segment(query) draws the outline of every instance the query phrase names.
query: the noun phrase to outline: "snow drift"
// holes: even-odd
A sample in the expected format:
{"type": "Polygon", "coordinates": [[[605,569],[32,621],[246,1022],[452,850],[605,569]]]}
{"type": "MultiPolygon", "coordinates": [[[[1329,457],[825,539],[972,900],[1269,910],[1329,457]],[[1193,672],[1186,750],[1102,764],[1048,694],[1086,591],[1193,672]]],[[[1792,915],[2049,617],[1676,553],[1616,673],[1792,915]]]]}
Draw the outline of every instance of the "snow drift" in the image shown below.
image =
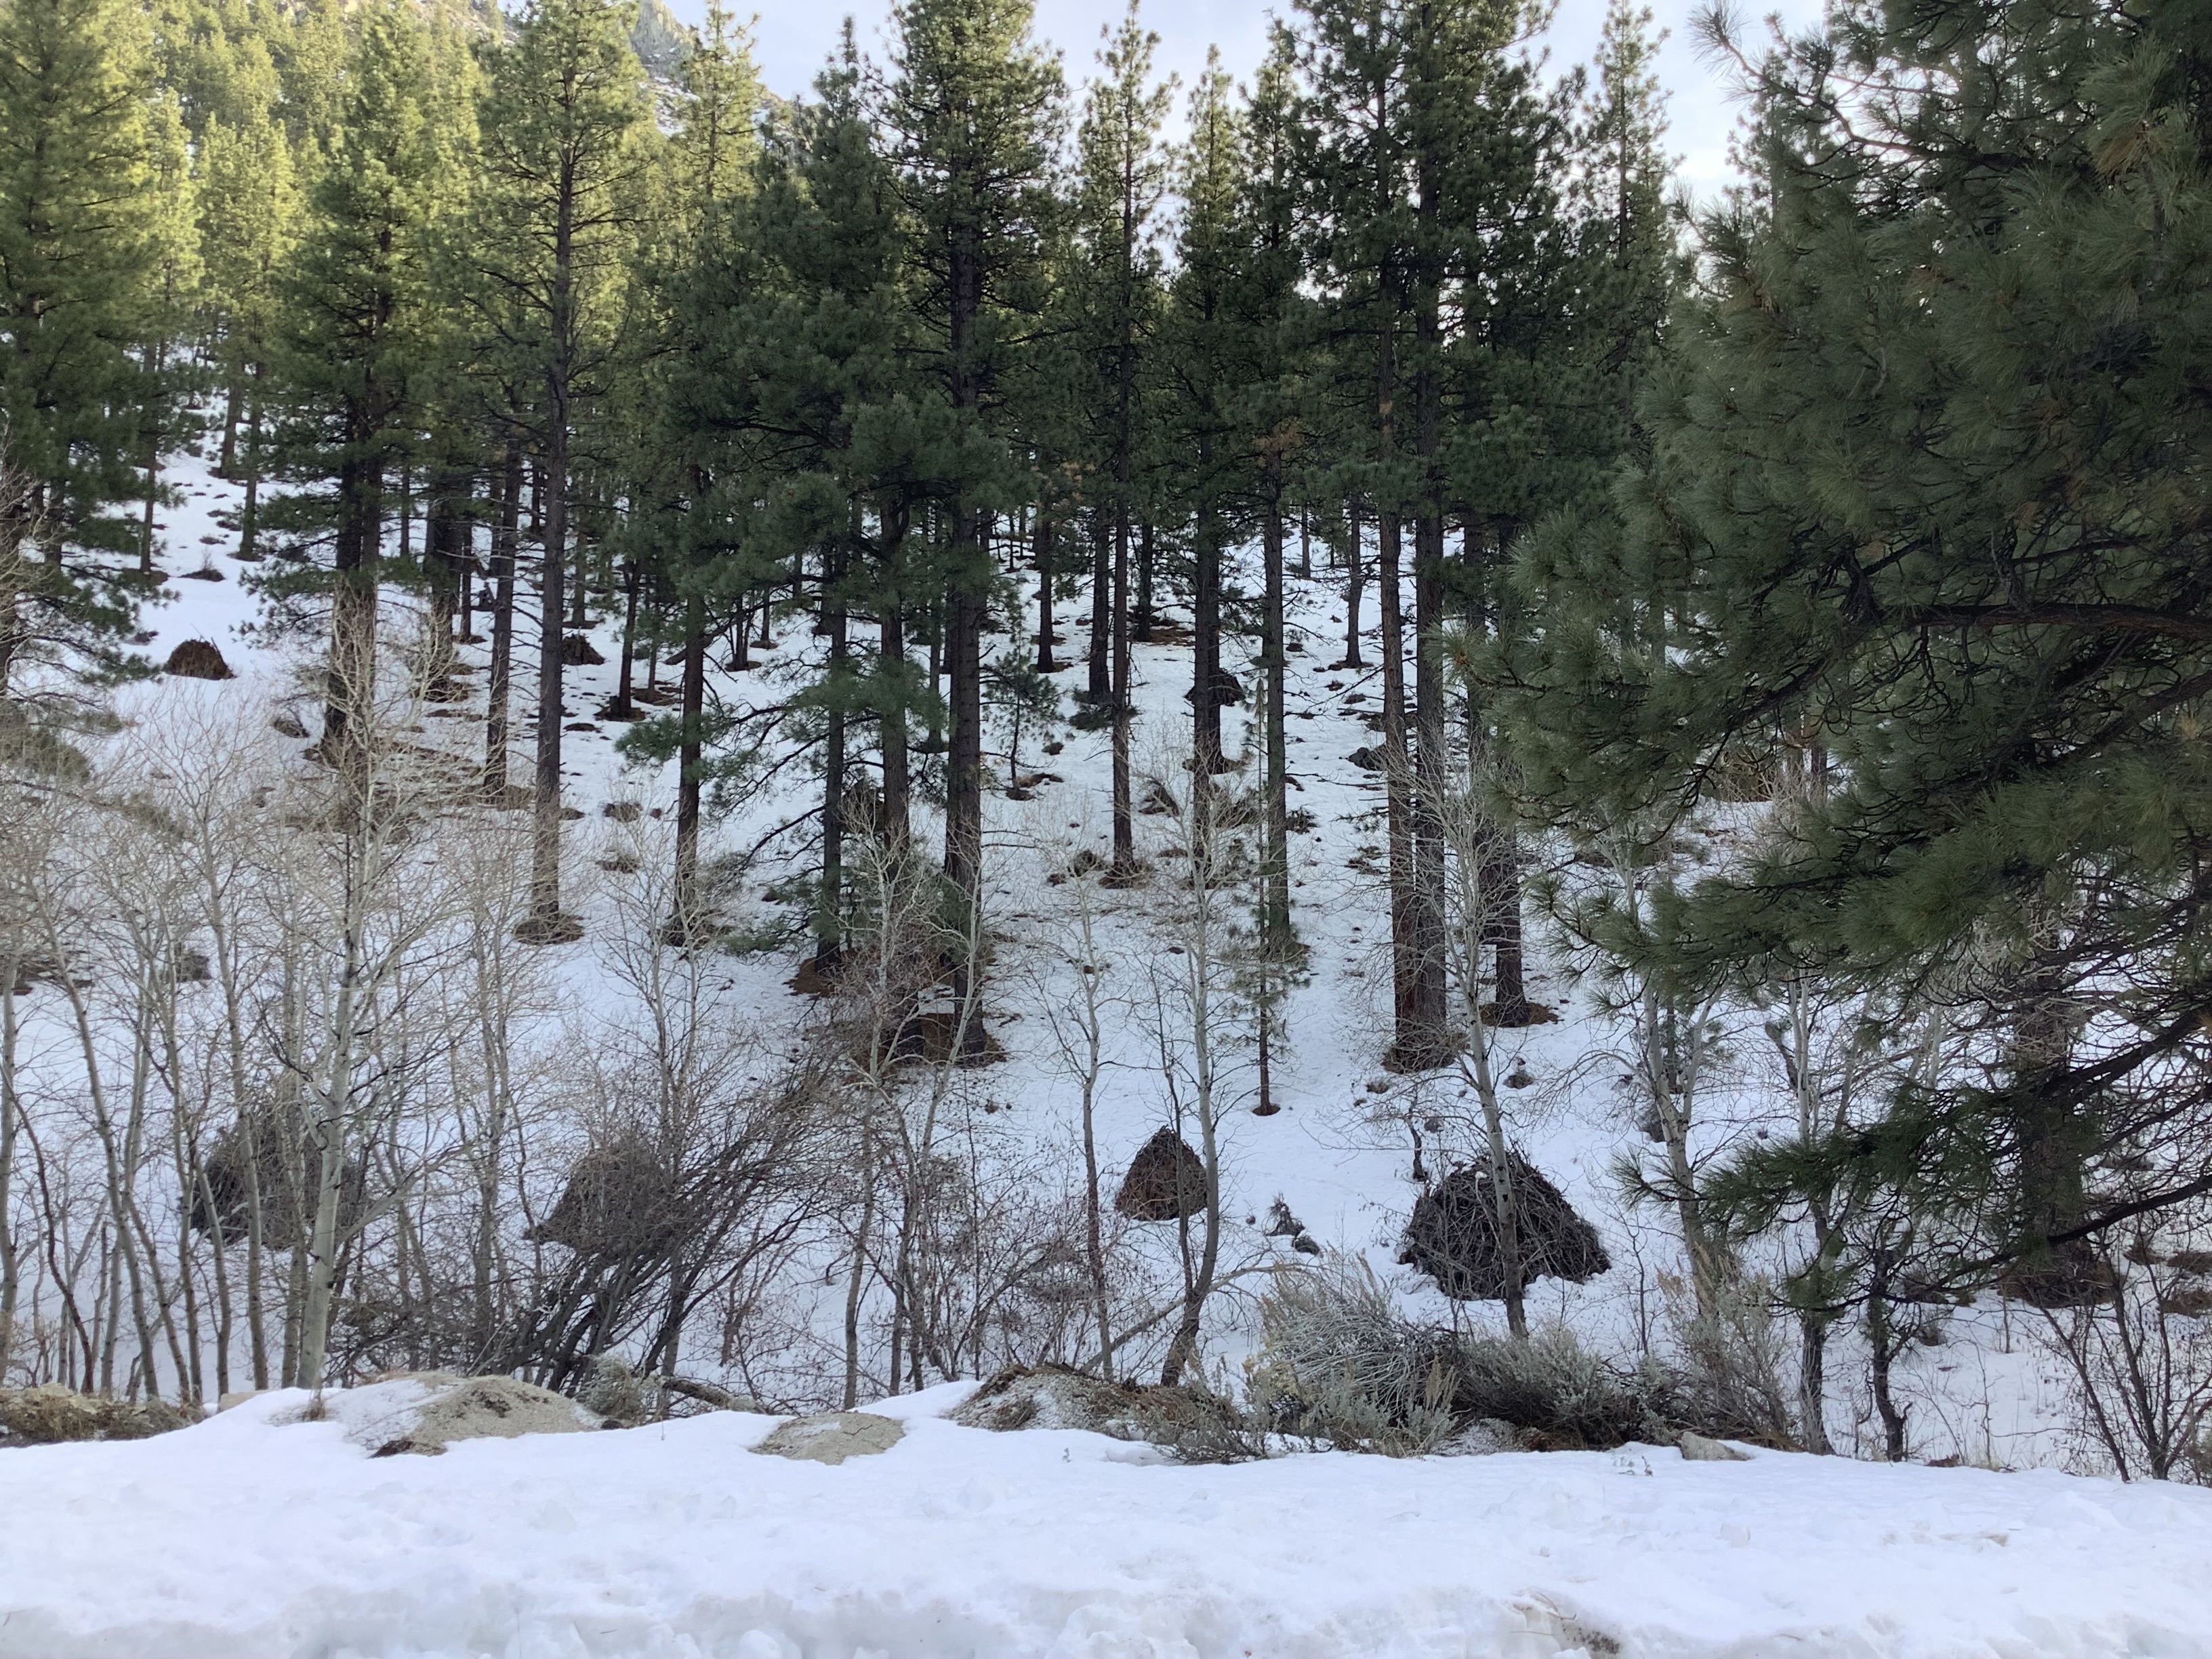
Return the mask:
{"type": "Polygon", "coordinates": [[[1430,1659],[1437,1656],[1909,1659],[2212,1655],[2212,1493],[2161,1484],[2132,1487],[2044,1472],[2004,1474],[1761,1453],[1743,1462],[1687,1462],[1668,1449],[1396,1461],[1330,1453],[1227,1467],[1177,1467],[1151,1449],[1072,1430],[993,1433],[942,1420],[969,1384],[871,1407],[908,1423],[897,1444],[834,1467],[752,1455],[778,1419],[730,1412],[641,1429],[459,1442],[441,1457],[373,1459],[349,1434],[349,1407],[321,1421],[291,1421],[304,1396],[275,1393],[155,1441],[46,1447],[0,1455],[0,1503],[15,1522],[0,1562],[0,1659],[1430,1659]]]}

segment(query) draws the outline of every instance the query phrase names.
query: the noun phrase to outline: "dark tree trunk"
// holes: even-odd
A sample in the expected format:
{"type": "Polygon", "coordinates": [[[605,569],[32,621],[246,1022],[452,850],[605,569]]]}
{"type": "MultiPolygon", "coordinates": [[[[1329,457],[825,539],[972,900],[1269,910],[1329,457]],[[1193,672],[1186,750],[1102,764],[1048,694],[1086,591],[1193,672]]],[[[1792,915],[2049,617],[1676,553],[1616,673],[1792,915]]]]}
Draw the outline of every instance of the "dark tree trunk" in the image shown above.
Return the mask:
{"type": "Polygon", "coordinates": [[[842,949],[842,857],[845,832],[844,777],[846,766],[848,618],[842,588],[843,572],[841,561],[833,559],[824,574],[822,619],[828,642],[828,680],[830,696],[825,738],[822,825],[822,872],[815,908],[816,969],[825,975],[835,972],[842,949]]]}
{"type": "Polygon", "coordinates": [[[1112,623],[1111,758],[1112,878],[1126,882],[1136,874],[1133,830],[1131,742],[1130,541],[1128,515],[1125,506],[1116,509],[1114,541],[1112,623]]]}
{"type": "Polygon", "coordinates": [[[440,469],[428,477],[429,497],[425,524],[423,569],[427,604],[424,675],[427,694],[435,699],[450,695],[455,661],[453,635],[466,573],[462,544],[465,533],[464,505],[471,480],[466,472],[440,469]]]}
{"type": "Polygon", "coordinates": [[[262,414],[258,385],[259,371],[258,367],[252,371],[253,384],[250,392],[247,416],[245,495],[241,510],[238,556],[241,562],[257,562],[260,556],[258,548],[258,505],[261,465],[260,445],[262,414]]]}
{"type": "Polygon", "coordinates": [[[908,732],[905,704],[906,645],[902,599],[900,592],[903,525],[887,530],[883,559],[884,594],[878,622],[878,673],[884,681],[878,709],[884,845],[889,849],[903,848],[910,839],[908,732]]]}
{"type": "Polygon", "coordinates": [[[624,617],[622,634],[617,693],[605,712],[608,718],[627,720],[635,718],[635,709],[633,697],[635,656],[638,616],[643,583],[643,572],[633,559],[625,559],[622,571],[624,596],[624,617]]]}
{"type": "Polygon", "coordinates": [[[1101,708],[1110,703],[1112,694],[1112,652],[1114,606],[1112,567],[1112,520],[1102,511],[1094,507],[1091,515],[1093,550],[1091,638],[1088,656],[1087,700],[1101,708]]]}
{"type": "Polygon", "coordinates": [[[550,942],[570,933],[560,910],[560,861],[562,844],[562,784],[564,590],[567,562],[568,445],[565,381],[552,374],[550,392],[549,442],[545,465],[544,544],[541,563],[539,653],[533,794],[534,828],[531,884],[531,918],[524,924],[532,939],[550,942]]]}
{"type": "Polygon", "coordinates": [[[1345,551],[1346,570],[1346,645],[1343,667],[1357,669],[1364,666],[1361,641],[1361,611],[1364,573],[1362,522],[1357,506],[1349,506],[1346,510],[1347,538],[1345,551]]]}
{"type": "Polygon", "coordinates": [[[1421,492],[1414,526],[1414,767],[1411,825],[1413,866],[1408,892],[1409,1007],[1411,1046],[1430,1064],[1443,1064],[1450,1050],[1447,1035],[1448,977],[1444,919],[1444,848],[1438,812],[1447,771],[1441,630],[1443,625],[1444,511],[1441,454],[1443,413],[1440,236],[1437,228],[1443,160],[1425,144],[1418,160],[1416,213],[1421,229],[1413,304],[1417,355],[1413,375],[1415,433],[1421,492]]]}
{"type": "Polygon", "coordinates": [[[1137,544],[1137,588],[1133,638],[1140,642],[1151,642],[1154,637],[1155,618],[1154,592],[1155,529],[1148,520],[1139,523],[1137,544]]]}
{"type": "Polygon", "coordinates": [[[1287,793],[1288,783],[1285,708],[1286,656],[1285,648],[1284,520],[1279,504],[1279,458],[1270,458],[1269,501],[1262,518],[1263,592],[1261,665],[1264,679],[1264,738],[1266,761],[1266,814],[1261,929],[1264,944],[1279,950],[1290,941],[1291,924],[1287,793]]]}
{"type": "Polygon", "coordinates": [[[697,875],[702,790],[703,687],[708,627],[704,600],[696,596],[686,599],[682,672],[678,798],[676,835],[673,909],[666,933],[672,943],[686,945],[695,940],[705,921],[698,891],[697,875]]]}
{"type": "Polygon", "coordinates": [[[1035,562],[1037,574],[1039,627],[1037,638],[1036,668],[1040,673],[1055,672],[1058,665],[1054,656],[1054,525],[1051,514],[1041,503],[1036,514],[1034,534],[1035,562]]]}
{"type": "MultiPolygon", "coordinates": [[[[1192,701],[1194,724],[1194,783],[1197,787],[1224,769],[1220,713],[1221,529],[1218,517],[1209,505],[1199,509],[1194,540],[1194,631],[1192,701]]],[[[1201,434],[1197,453],[1201,477],[1212,477],[1211,440],[1201,434]]]]}
{"type": "Polygon", "coordinates": [[[234,477],[237,468],[238,437],[246,392],[245,377],[242,373],[231,377],[227,391],[220,453],[215,471],[216,477],[228,480],[234,477]]]}
{"type": "Polygon", "coordinates": [[[483,782],[486,793],[497,802],[507,790],[509,726],[514,605],[525,467],[520,446],[510,441],[504,453],[499,516],[493,539],[494,601],[486,724],[486,751],[483,782]]]}
{"type": "Polygon", "coordinates": [[[365,417],[352,422],[361,436],[350,445],[339,474],[339,517],[336,540],[329,694],[325,711],[322,749],[327,762],[337,769],[356,809],[364,803],[368,782],[368,744],[374,692],[381,477],[379,464],[364,453],[370,424],[365,417]]]}

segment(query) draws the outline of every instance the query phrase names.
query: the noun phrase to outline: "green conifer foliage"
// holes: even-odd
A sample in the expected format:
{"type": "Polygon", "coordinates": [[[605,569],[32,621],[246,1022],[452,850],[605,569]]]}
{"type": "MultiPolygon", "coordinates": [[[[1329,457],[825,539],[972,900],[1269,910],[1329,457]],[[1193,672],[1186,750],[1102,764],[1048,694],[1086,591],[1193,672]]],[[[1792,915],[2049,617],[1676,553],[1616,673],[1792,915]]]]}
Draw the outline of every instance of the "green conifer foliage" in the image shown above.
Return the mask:
{"type": "Polygon", "coordinates": [[[147,19],[129,0],[8,0],[0,6],[0,452],[25,482],[0,532],[0,699],[15,701],[33,662],[114,668],[113,638],[130,624],[128,595],[84,561],[83,555],[130,550],[137,538],[114,508],[143,493],[145,435],[162,421],[163,380],[150,348],[167,326],[165,283],[173,275],[177,147],[167,110],[157,107],[147,19]]]}
{"type": "Polygon", "coordinates": [[[562,647],[579,435],[619,362],[641,215],[649,204],[655,140],[645,76],[627,35],[630,9],[617,0],[538,0],[523,14],[514,43],[496,55],[481,124],[485,180],[480,217],[470,241],[489,349],[504,361],[503,374],[532,400],[528,419],[545,480],[545,549],[542,568],[532,937],[552,939],[574,933],[560,909],[562,647]]]}
{"type": "Polygon", "coordinates": [[[2212,131],[2205,124],[2212,52],[2197,8],[2034,3],[2001,9],[1850,7],[1761,70],[1756,191],[1705,225],[1711,277],[1644,394],[1654,456],[1619,483],[1610,512],[1559,518],[1531,541],[1520,577],[1547,605],[1542,641],[1523,665],[1519,748],[1536,797],[1664,836],[1685,804],[1808,777],[1755,856],[1674,896],[1617,948],[1680,981],[1772,987],[1808,975],[1940,1007],[1960,1043],[1939,1076],[1899,1092],[1882,1121],[1747,1164],[1741,1213],[1761,1215],[1846,1176],[1966,1219],[1978,1240],[1962,1277],[2015,1259],[2014,1290],[2048,1303],[2100,1295],[2077,1254],[2096,1231],[2212,1186],[2179,1148],[2209,1114],[2204,872],[2212,848],[2212,557],[2200,475],[2212,428],[2202,380],[2212,331],[2212,131]]]}
{"type": "MultiPolygon", "coordinates": [[[[1048,173],[1062,91],[1057,62],[1033,41],[1029,0],[909,0],[894,13],[893,76],[879,116],[891,135],[910,238],[908,256],[918,355],[939,387],[953,450],[964,453],[969,428],[999,434],[1006,422],[1002,389],[1017,330],[1043,308],[1042,243],[1053,211],[1048,173]]],[[[981,491],[964,465],[945,494],[940,561],[930,585],[945,595],[944,638],[951,726],[946,769],[945,874],[971,902],[980,892],[982,767],[981,636],[994,576],[984,542],[985,515],[1006,502],[1001,491],[981,491]]]]}
{"type": "Polygon", "coordinates": [[[325,750],[358,772],[366,763],[358,740],[375,688],[377,601],[387,473],[410,446],[425,384],[439,223],[459,198],[465,154],[438,87],[438,58],[419,13],[397,0],[365,9],[346,70],[343,115],[312,190],[309,213],[285,281],[282,374],[295,415],[287,441],[286,470],[331,489],[326,498],[311,493],[298,507],[329,524],[333,555],[331,688],[325,714],[325,750]]]}
{"type": "MultiPolygon", "coordinates": [[[[1135,875],[1132,769],[1131,634],[1135,624],[1130,586],[1133,521],[1139,505],[1136,461],[1146,438],[1144,381],[1162,307],[1159,214],[1170,182],[1170,158],[1159,140],[1173,86],[1156,82],[1152,65],[1158,38],[1141,27],[1133,0],[1120,27],[1109,34],[1097,56],[1101,72],[1090,87],[1078,136],[1076,207],[1085,277],[1081,307],[1100,400],[1096,444],[1102,471],[1095,494],[1110,524],[1111,738],[1113,876],[1126,882],[1135,875]]],[[[1203,636],[1218,629],[1218,517],[1209,508],[1206,523],[1214,539],[1200,557],[1198,660],[1218,646],[1203,636]]],[[[1218,676],[1208,676],[1197,730],[1201,741],[1210,728],[1213,744],[1200,755],[1209,777],[1218,763],[1218,721],[1212,702],[1218,676]]],[[[1094,629],[1093,657],[1105,646],[1094,629]]],[[[1149,594],[1141,604],[1149,626],[1149,594]]]]}

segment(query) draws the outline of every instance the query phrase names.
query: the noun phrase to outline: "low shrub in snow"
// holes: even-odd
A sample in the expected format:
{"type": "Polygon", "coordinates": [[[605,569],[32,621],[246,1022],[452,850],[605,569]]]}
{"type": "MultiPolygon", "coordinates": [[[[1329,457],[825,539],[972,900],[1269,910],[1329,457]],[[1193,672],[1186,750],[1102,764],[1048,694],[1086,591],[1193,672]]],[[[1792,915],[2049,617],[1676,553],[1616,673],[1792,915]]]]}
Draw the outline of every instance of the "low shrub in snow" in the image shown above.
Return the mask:
{"type": "Polygon", "coordinates": [[[1674,1377],[1654,1365],[1627,1371],[1583,1348],[1564,1329],[1544,1330],[1526,1340],[1468,1337],[1403,1318],[1387,1290],[1364,1262],[1334,1259],[1316,1268],[1282,1273],[1261,1304],[1263,1345],[1249,1368],[1252,1407],[1270,1427],[1351,1449],[1412,1456],[1436,1450],[1468,1426],[1486,1420],[1510,1425],[1531,1449],[1608,1447],[1632,1439],[1672,1439],[1670,1406],[1681,1396],[1674,1377]]]}

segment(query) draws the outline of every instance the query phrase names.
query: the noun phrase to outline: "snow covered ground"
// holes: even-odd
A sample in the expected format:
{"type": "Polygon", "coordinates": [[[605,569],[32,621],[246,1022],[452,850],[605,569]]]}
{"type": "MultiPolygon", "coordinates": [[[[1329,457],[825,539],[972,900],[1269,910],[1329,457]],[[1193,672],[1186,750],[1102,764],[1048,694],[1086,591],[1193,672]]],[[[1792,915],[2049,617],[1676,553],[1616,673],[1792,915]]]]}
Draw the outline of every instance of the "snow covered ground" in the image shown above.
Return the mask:
{"type": "MultiPolygon", "coordinates": [[[[965,1384],[884,1404],[914,1425],[890,1453],[827,1468],[750,1454],[775,1419],[732,1413],[626,1431],[460,1443],[442,1457],[371,1460],[337,1422],[276,1424],[298,1398],[265,1395],[192,1429],[147,1442],[0,1451],[0,1659],[258,1657],[499,1659],[1105,1659],[1651,1656],[2212,1656],[2212,1492],[2029,1472],[1897,1467],[1761,1452],[1745,1463],[1686,1462],[1669,1449],[1408,1461],[1314,1454],[1235,1467],[1180,1468],[1146,1449],[1075,1431],[991,1435],[939,1420],[965,1384]]],[[[1279,1194],[1326,1248],[1364,1255],[1423,1317],[1468,1318],[1392,1259],[1412,1198],[1410,1124],[1425,1124],[1433,1169],[1467,1118],[1457,1082],[1384,1073],[1379,789],[1348,760],[1380,701],[1370,679],[1326,666],[1341,653],[1341,599],[1320,580],[1295,585],[1305,650],[1291,659],[1293,804],[1316,818],[1294,843],[1295,904],[1314,972],[1290,1000],[1272,1117],[1232,1113],[1225,1133],[1231,1262],[1294,1259],[1255,1224],[1279,1194]]],[[[1658,1328],[1674,1251],[1662,1217],[1625,1213],[1608,1167],[1638,1142],[1601,1022],[1557,973],[1531,988],[1564,1018],[1510,1036],[1499,1063],[1531,1080],[1516,1097],[1516,1135],[1605,1233],[1616,1267],[1586,1286],[1539,1285],[1533,1312],[1568,1321],[1593,1346],[1625,1352],[1658,1328]]],[[[980,1074],[1009,1133],[1051,1149],[1072,1133],[1075,1087],[1048,1041],[1051,1005],[1067,994],[1066,887],[1047,883],[1075,847],[1104,845],[1106,736],[1060,727],[1035,800],[988,799],[994,924],[1003,931],[993,1018],[1008,1060],[980,1074]]],[[[124,693],[125,717],[151,726],[175,698],[206,699],[258,720],[289,706],[313,729],[312,639],[267,631],[219,520],[235,495],[187,458],[173,471],[164,565],[181,574],[203,556],[225,581],[173,579],[143,619],[155,663],[185,637],[216,641],[240,677],[225,684],[155,680],[124,693]]],[[[1917,1454],[1996,1466],[2081,1462],[2064,1386],[2033,1328],[1996,1305],[1964,1311],[1899,1363],[1917,1454]]],[[[1139,819],[1154,884],[1095,896],[1119,1010],[1099,1129],[1109,1180],[1165,1117],[1154,1041],[1137,1014],[1176,879],[1167,820],[1139,819]]],[[[628,768],[614,750],[617,725],[566,735],[578,902],[594,928],[558,957],[584,1019],[605,1005],[606,878],[595,871],[607,801],[672,805],[672,769],[628,768]]],[[[1171,776],[1189,656],[1170,646],[1139,649],[1139,751],[1171,776]]],[[[797,946],[727,958],[721,990],[767,1031],[797,1022],[797,946]]],[[[812,647],[803,623],[787,623],[768,666],[716,676],[717,694],[738,704],[784,696],[775,665],[812,647]]],[[[1837,1340],[1830,1430],[1846,1449],[1866,1437],[1848,1340],[1837,1340]]],[[[422,741],[467,750],[482,742],[479,702],[420,711],[422,741]]],[[[616,635],[599,625],[605,666],[571,671],[569,708],[584,720],[614,688],[616,635]]],[[[771,801],[712,825],[709,846],[746,847],[786,809],[771,801]]],[[[1754,1133],[1759,1082],[1748,1076],[1706,1133],[1754,1133]]],[[[1233,1358],[1245,1304],[1224,1301],[1208,1340],[1233,1358]]],[[[404,651],[410,601],[393,595],[385,637],[404,651]]],[[[1085,640],[1066,608],[1061,655],[1080,663],[1085,640]]],[[[786,872],[771,857],[751,874],[750,893],[786,872]]],[[[535,678],[526,640],[518,639],[517,685],[535,678]]]]}
{"type": "Polygon", "coordinates": [[[40,1448],[0,1455],[0,1659],[2056,1659],[2212,1656],[2212,1492],[1759,1453],[1747,1462],[1690,1462],[1667,1448],[1405,1461],[1325,1453],[1223,1468],[1162,1465],[1152,1450],[1081,1431],[983,1432],[938,1419],[966,1390],[956,1383],[874,1408],[909,1419],[907,1437],[885,1453],[830,1467],[750,1454],[775,1419],[728,1413],[635,1430],[460,1443],[440,1457],[369,1458],[336,1421],[272,1425],[305,1396],[265,1395],[194,1428],[147,1442],[40,1448]]]}

